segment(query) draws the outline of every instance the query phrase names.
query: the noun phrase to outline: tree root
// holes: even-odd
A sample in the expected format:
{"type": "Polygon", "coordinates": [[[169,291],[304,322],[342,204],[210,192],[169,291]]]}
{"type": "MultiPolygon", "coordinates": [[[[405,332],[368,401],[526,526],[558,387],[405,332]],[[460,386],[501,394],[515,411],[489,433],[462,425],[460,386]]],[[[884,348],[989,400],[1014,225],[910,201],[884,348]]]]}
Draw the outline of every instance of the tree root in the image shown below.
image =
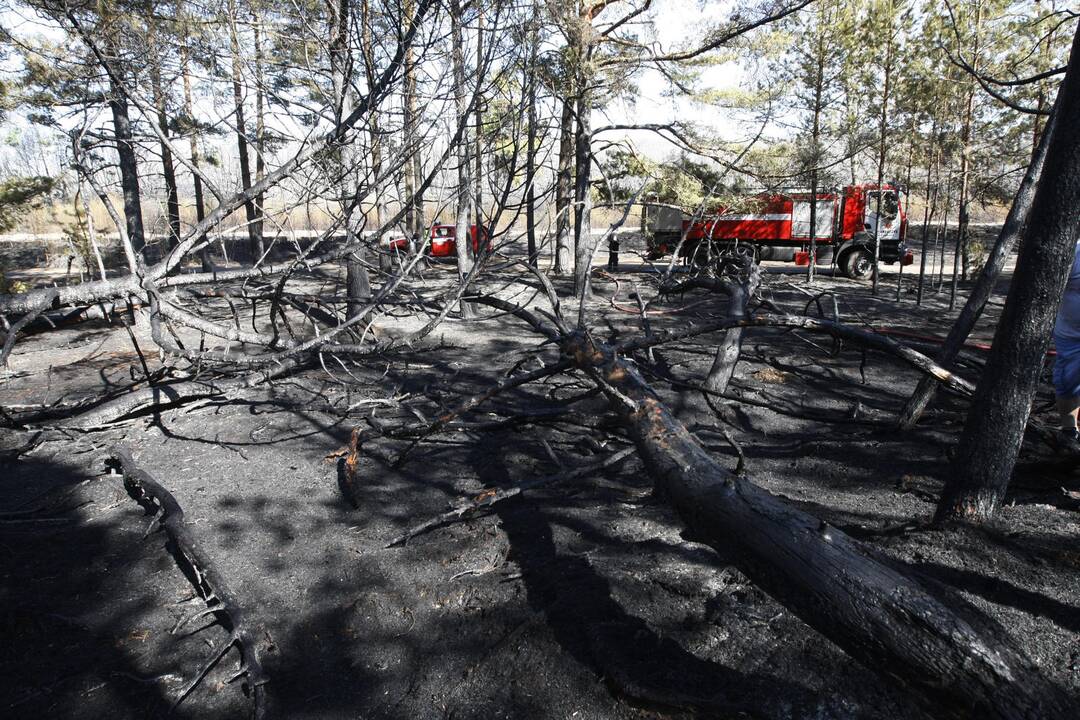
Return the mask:
{"type": "Polygon", "coordinates": [[[109,462],[122,470],[126,488],[133,499],[155,516],[154,524],[163,529],[169,541],[170,551],[198,594],[206,602],[206,608],[177,624],[173,631],[197,618],[212,615],[230,633],[228,639],[180,692],[173,704],[173,710],[199,685],[213,667],[235,646],[241,655],[239,669],[229,682],[246,675],[245,690],[253,699],[253,719],[262,720],[267,714],[264,684],[269,681],[259,657],[262,631],[248,622],[247,617],[218,569],[185,524],[183,510],[171,493],[144,471],[138,468],[128,452],[115,447],[110,454],[109,462]]]}

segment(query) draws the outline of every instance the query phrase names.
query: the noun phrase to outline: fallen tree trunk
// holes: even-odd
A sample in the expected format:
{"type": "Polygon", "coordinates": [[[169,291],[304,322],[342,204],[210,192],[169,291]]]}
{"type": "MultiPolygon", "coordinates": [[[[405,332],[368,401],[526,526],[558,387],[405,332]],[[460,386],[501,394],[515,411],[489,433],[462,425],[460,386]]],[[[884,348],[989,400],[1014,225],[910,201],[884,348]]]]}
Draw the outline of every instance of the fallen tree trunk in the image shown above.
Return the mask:
{"type": "Polygon", "coordinates": [[[948,388],[967,397],[974,392],[974,385],[938,364],[925,355],[882,334],[863,330],[825,319],[806,316],[773,314],[756,314],[741,318],[717,320],[682,330],[657,332],[650,336],[636,339],[618,345],[613,348],[619,354],[651,347],[712,332],[737,327],[768,327],[798,329],[826,333],[840,340],[847,340],[898,358],[919,370],[933,376],[948,388]]]}
{"type": "Polygon", "coordinates": [[[173,708],[180,704],[233,646],[240,652],[240,668],[234,677],[246,676],[245,692],[251,695],[253,702],[253,717],[258,720],[266,717],[265,683],[269,681],[259,658],[260,639],[258,629],[247,622],[247,617],[221,573],[185,523],[183,510],[172,494],[147,473],[136,466],[131,456],[124,450],[117,448],[111,452],[111,461],[117,464],[123,473],[125,485],[132,497],[152,514],[161,513],[154,521],[164,530],[170,544],[170,551],[185,574],[191,581],[196,591],[206,602],[206,609],[178,623],[174,630],[200,617],[214,615],[230,635],[192,680],[183,688],[173,704],[173,708]]]}
{"type": "Polygon", "coordinates": [[[700,540],[733,557],[737,567],[766,592],[861,663],[895,681],[931,707],[936,715],[1008,719],[1073,717],[1072,706],[1059,688],[1048,681],[1000,627],[958,598],[936,587],[933,592],[845,533],[796,508],[721,466],[701,447],[628,362],[617,358],[609,347],[596,344],[583,334],[575,334],[562,341],[562,352],[595,379],[612,404],[623,412],[624,421],[658,490],[700,540]]]}

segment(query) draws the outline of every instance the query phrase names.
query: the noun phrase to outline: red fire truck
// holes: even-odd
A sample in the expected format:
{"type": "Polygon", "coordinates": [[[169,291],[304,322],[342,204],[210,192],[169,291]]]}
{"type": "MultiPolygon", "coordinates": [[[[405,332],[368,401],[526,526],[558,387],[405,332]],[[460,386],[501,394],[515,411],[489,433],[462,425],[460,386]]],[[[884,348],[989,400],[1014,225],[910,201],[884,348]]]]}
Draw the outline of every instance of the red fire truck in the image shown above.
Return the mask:
{"type": "MultiPolygon", "coordinates": [[[[456,256],[456,226],[449,224],[436,224],[431,227],[429,239],[430,247],[430,256],[440,258],[456,256]]],[[[409,239],[404,237],[393,237],[383,241],[388,249],[404,253],[409,251],[409,239]]],[[[472,248],[474,255],[479,253],[480,243],[477,237],[477,225],[471,225],[469,229],[469,235],[472,240],[472,248]]],[[[488,239],[486,250],[491,250],[492,246],[486,227],[480,232],[481,236],[488,239]]]]}
{"type": "MultiPolygon", "coordinates": [[[[456,257],[456,226],[449,224],[432,225],[430,236],[430,256],[435,257],[456,257]]],[[[480,250],[480,243],[476,225],[471,225],[468,232],[471,242],[473,254],[478,254],[480,250]]],[[[486,250],[491,250],[492,246],[486,227],[480,230],[480,237],[487,239],[486,250]]]]}
{"type": "MultiPolygon", "coordinates": [[[[810,220],[812,195],[808,192],[755,193],[696,221],[677,206],[646,204],[643,220],[650,259],[658,259],[674,251],[685,232],[685,239],[678,252],[687,261],[699,261],[712,252],[745,246],[758,259],[795,260],[797,264],[808,264],[811,239],[810,220]]],[[[859,279],[872,275],[876,232],[879,243],[879,261],[911,265],[914,256],[906,247],[907,219],[900,188],[895,184],[876,185],[854,185],[815,194],[812,199],[816,203],[815,234],[818,263],[834,261],[847,277],[859,279]]]]}

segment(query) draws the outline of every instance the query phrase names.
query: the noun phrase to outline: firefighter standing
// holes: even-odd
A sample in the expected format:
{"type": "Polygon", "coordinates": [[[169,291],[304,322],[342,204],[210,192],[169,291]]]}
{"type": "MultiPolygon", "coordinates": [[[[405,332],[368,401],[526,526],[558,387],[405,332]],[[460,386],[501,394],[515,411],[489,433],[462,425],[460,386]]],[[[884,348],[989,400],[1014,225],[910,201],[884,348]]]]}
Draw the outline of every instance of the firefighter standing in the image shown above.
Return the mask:
{"type": "Polygon", "coordinates": [[[1056,354],[1053,372],[1053,380],[1060,423],[1058,440],[1060,451],[1080,458],[1080,435],[1077,424],[1077,416],[1080,409],[1080,243],[1078,241],[1070,274],[1057,316],[1053,333],[1056,354]]]}
{"type": "Polygon", "coordinates": [[[609,271],[613,271],[617,270],[619,261],[619,240],[613,233],[608,242],[608,255],[607,268],[609,271]]]}

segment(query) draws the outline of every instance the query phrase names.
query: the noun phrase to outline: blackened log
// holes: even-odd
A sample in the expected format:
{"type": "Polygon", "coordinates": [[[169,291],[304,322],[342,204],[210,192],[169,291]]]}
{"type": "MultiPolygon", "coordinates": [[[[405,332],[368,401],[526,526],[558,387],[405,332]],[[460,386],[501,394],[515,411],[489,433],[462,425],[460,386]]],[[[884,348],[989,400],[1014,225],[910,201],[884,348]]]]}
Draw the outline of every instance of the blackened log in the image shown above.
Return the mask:
{"type": "Polygon", "coordinates": [[[975,388],[970,382],[942,367],[925,355],[884,335],[870,331],[866,331],[833,321],[806,316],[769,314],[755,314],[739,319],[726,319],[709,322],[679,330],[658,332],[648,337],[637,338],[614,347],[619,353],[648,348],[675,341],[735,327],[770,327],[798,329],[826,333],[840,340],[847,340],[898,358],[919,370],[932,375],[947,387],[963,395],[971,395],[975,388]]]}
{"type": "Polygon", "coordinates": [[[1073,718],[1075,709],[1060,689],[1047,680],[1002,629],[962,600],[936,588],[933,592],[848,535],[720,466],[672,415],[630,363],[580,334],[563,341],[563,354],[602,379],[601,386],[613,406],[624,411],[624,421],[657,488],[697,538],[726,554],[754,583],[857,660],[916,695],[939,716],[994,719],[1073,718]]]}
{"type": "Polygon", "coordinates": [[[139,467],[125,450],[117,448],[111,452],[111,459],[122,471],[126,488],[131,496],[151,514],[159,515],[154,521],[164,530],[169,542],[171,553],[200,596],[206,601],[206,610],[185,621],[212,614],[230,634],[228,640],[217,649],[211,659],[181,691],[174,703],[173,708],[183,701],[225,654],[234,646],[239,650],[241,661],[237,676],[246,676],[245,690],[253,699],[253,717],[258,720],[266,717],[265,683],[269,680],[259,658],[265,632],[248,622],[248,617],[217,566],[185,523],[183,509],[169,491],[139,467]]]}

